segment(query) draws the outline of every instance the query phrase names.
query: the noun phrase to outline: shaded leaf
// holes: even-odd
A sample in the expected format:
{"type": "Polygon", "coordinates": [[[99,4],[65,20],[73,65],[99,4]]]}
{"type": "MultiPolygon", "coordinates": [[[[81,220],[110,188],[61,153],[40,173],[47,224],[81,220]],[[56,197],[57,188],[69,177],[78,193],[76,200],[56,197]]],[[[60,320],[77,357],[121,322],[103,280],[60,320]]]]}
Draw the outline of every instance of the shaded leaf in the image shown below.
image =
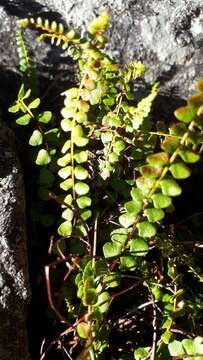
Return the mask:
{"type": "Polygon", "coordinates": [[[120,257],[120,265],[119,267],[121,271],[134,271],[136,269],[137,265],[137,261],[135,257],[136,256],[127,255],[129,256],[124,256],[120,257]]]}
{"type": "Polygon", "coordinates": [[[174,152],[176,150],[180,143],[180,139],[176,138],[178,137],[170,136],[172,137],[166,137],[162,143],[161,144],[161,148],[166,151],[170,154],[174,152]]]}
{"type": "Polygon", "coordinates": [[[153,195],[152,198],[155,208],[160,209],[169,207],[171,204],[171,198],[168,196],[164,195],[161,193],[157,193],[153,195]]]}
{"type": "Polygon", "coordinates": [[[162,169],[161,167],[148,165],[144,165],[139,168],[141,174],[146,177],[155,178],[159,177],[161,175],[162,169]]]}
{"type": "Polygon", "coordinates": [[[134,215],[135,214],[124,213],[126,214],[122,214],[119,218],[119,222],[124,228],[128,228],[135,223],[136,219],[134,215]]]}
{"type": "Polygon", "coordinates": [[[144,238],[148,237],[152,237],[155,236],[157,231],[155,226],[149,222],[148,221],[144,221],[142,222],[141,222],[137,225],[138,231],[139,236],[144,238]]]}
{"type": "Polygon", "coordinates": [[[136,256],[145,256],[149,250],[149,246],[147,242],[143,238],[139,237],[136,237],[130,241],[130,252],[131,252],[136,256]]]}
{"type": "Polygon", "coordinates": [[[150,222],[154,222],[159,221],[163,219],[165,215],[163,210],[156,208],[149,208],[144,211],[144,215],[147,216],[148,221],[150,222]]]}
{"type": "Polygon", "coordinates": [[[131,214],[136,215],[142,210],[142,202],[138,201],[131,200],[133,201],[129,201],[124,204],[124,206],[127,212],[131,214]]]}
{"type": "Polygon", "coordinates": [[[107,258],[115,257],[120,255],[122,249],[122,245],[118,243],[112,242],[108,242],[104,244],[103,249],[104,257],[107,258]]]}

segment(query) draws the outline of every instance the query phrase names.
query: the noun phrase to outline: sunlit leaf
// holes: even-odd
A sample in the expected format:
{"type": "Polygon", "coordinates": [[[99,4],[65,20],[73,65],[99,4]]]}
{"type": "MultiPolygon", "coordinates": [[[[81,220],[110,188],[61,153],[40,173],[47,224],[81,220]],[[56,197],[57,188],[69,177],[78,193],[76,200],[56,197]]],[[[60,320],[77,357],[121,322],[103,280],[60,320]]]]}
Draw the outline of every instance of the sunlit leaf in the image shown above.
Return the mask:
{"type": "Polygon", "coordinates": [[[79,208],[82,209],[90,206],[91,204],[91,200],[92,202],[91,198],[90,198],[86,196],[81,196],[83,197],[79,197],[76,201],[79,208]]]}
{"type": "Polygon", "coordinates": [[[139,168],[141,174],[146,177],[155,178],[159,177],[161,175],[162,169],[161,167],[148,165],[144,165],[139,168]]]}
{"type": "Polygon", "coordinates": [[[77,165],[74,170],[74,172],[76,179],[81,180],[83,180],[87,178],[88,176],[88,171],[83,167],[79,165],[77,165]]]}
{"type": "Polygon", "coordinates": [[[69,236],[72,234],[72,223],[70,221],[66,221],[62,223],[58,228],[58,234],[64,237],[69,236]]]}
{"type": "Polygon", "coordinates": [[[175,180],[168,178],[166,178],[160,181],[160,186],[162,190],[163,195],[172,196],[177,196],[181,194],[182,193],[182,189],[181,188],[175,180]]]}
{"type": "Polygon", "coordinates": [[[175,115],[177,119],[186,123],[187,123],[191,122],[194,118],[195,114],[192,108],[188,106],[185,106],[181,107],[177,109],[176,108],[175,115]]]}
{"type": "Polygon", "coordinates": [[[131,200],[133,201],[129,201],[124,204],[124,206],[127,212],[133,215],[136,215],[141,211],[142,207],[142,202],[138,201],[137,201],[131,200]]]}
{"type": "Polygon", "coordinates": [[[74,157],[77,163],[80,163],[78,164],[86,162],[88,159],[88,151],[86,150],[82,150],[84,151],[76,152],[74,155],[74,157]]]}
{"type": "Polygon", "coordinates": [[[18,125],[22,125],[24,126],[28,124],[29,124],[29,123],[31,119],[31,115],[27,114],[26,114],[22,116],[17,119],[16,122],[18,125]]]}
{"type": "Polygon", "coordinates": [[[38,153],[37,157],[35,162],[36,162],[37,165],[41,165],[41,166],[49,164],[51,162],[51,158],[47,150],[43,149],[41,149],[38,153]]]}
{"type": "Polygon", "coordinates": [[[62,178],[65,179],[69,178],[71,174],[72,168],[71,166],[68,166],[64,167],[58,171],[58,175],[62,178]]]}
{"type": "Polygon", "coordinates": [[[186,147],[182,147],[179,151],[179,154],[182,159],[187,163],[193,163],[197,162],[200,158],[200,155],[191,149],[186,147]]]}
{"type": "Polygon", "coordinates": [[[72,188],[72,179],[70,178],[68,179],[67,179],[60,183],[60,188],[64,190],[65,191],[66,191],[72,188]]]}
{"type": "Polygon", "coordinates": [[[63,211],[61,217],[62,215],[62,218],[71,222],[73,218],[74,214],[74,212],[70,209],[68,208],[63,211]]]}
{"type": "Polygon", "coordinates": [[[172,137],[166,137],[162,143],[161,144],[161,148],[170,154],[171,154],[176,150],[180,143],[180,139],[176,138],[178,137],[170,136],[172,137]]]}
{"type": "Polygon", "coordinates": [[[191,172],[189,168],[182,162],[176,162],[171,165],[169,169],[175,179],[183,179],[188,178],[191,174],[191,172]]]}
{"type": "Polygon", "coordinates": [[[75,190],[78,195],[83,196],[81,195],[86,195],[89,191],[90,189],[88,184],[81,182],[77,182],[75,185],[75,190]]]}
{"type": "Polygon", "coordinates": [[[50,122],[52,118],[52,113],[49,111],[45,111],[41,113],[40,113],[38,117],[38,121],[42,123],[45,123],[46,124],[50,122]]]}
{"type": "Polygon", "coordinates": [[[29,109],[33,109],[37,108],[40,104],[40,100],[41,99],[37,98],[31,102],[28,106],[29,109]]]}
{"type": "Polygon", "coordinates": [[[38,130],[34,130],[29,140],[29,144],[32,146],[37,146],[41,145],[43,141],[43,137],[42,133],[38,130]]]}
{"type": "Polygon", "coordinates": [[[161,153],[152,154],[147,156],[147,161],[150,165],[161,166],[161,167],[168,164],[169,158],[169,156],[167,152],[159,152],[161,153]]]}
{"type": "Polygon", "coordinates": [[[109,308],[109,304],[110,294],[106,291],[104,292],[102,292],[98,297],[98,303],[96,305],[98,304],[99,308],[99,310],[101,313],[105,313],[108,309],[109,308]],[[99,305],[100,304],[102,305],[99,305]]]}
{"type": "Polygon", "coordinates": [[[124,256],[120,257],[120,265],[119,267],[121,271],[134,271],[136,269],[137,265],[137,261],[135,257],[136,256],[127,255],[129,256],[124,256]]]}
{"type": "Polygon", "coordinates": [[[169,343],[168,347],[170,355],[173,356],[181,356],[185,355],[185,353],[182,343],[180,341],[174,340],[173,342],[169,343]]]}

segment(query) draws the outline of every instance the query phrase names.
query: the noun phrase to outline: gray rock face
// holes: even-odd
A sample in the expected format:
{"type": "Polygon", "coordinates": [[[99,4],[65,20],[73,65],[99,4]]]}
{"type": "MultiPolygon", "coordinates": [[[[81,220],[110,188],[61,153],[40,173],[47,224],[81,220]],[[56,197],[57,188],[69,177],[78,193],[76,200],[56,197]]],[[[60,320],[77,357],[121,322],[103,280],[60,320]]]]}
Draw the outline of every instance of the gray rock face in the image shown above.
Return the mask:
{"type": "Polygon", "coordinates": [[[22,175],[16,153],[13,133],[8,129],[1,125],[0,128],[0,317],[1,321],[0,328],[0,359],[3,360],[29,360],[27,337],[25,321],[26,321],[26,308],[30,295],[28,276],[25,224],[25,215],[24,196],[22,175]]]}

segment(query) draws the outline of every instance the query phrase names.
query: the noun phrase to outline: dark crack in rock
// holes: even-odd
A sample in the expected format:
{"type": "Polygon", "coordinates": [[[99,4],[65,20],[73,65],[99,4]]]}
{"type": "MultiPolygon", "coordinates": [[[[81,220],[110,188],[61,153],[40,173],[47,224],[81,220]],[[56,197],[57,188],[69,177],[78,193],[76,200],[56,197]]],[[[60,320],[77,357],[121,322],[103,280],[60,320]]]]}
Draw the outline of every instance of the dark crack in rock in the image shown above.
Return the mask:
{"type": "Polygon", "coordinates": [[[24,191],[22,174],[16,154],[14,137],[13,132],[0,124],[0,317],[1,321],[0,330],[0,360],[29,360],[27,333],[26,328],[27,305],[30,295],[28,276],[27,251],[26,246],[25,215],[24,191]]]}

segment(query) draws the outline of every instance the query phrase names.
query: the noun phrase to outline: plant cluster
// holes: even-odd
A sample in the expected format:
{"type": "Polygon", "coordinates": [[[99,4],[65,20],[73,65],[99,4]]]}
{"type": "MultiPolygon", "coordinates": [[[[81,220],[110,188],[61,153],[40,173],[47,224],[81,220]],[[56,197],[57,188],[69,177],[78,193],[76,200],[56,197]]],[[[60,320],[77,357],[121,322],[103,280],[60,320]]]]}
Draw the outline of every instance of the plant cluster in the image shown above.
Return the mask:
{"type": "MultiPolygon", "coordinates": [[[[139,101],[135,99],[132,89],[133,82],[144,74],[145,66],[140,62],[133,62],[127,66],[121,66],[109,57],[104,50],[107,39],[104,34],[109,22],[109,12],[104,12],[89,25],[87,35],[83,38],[73,30],[67,31],[62,24],[39,18],[19,20],[18,41],[21,68],[32,80],[32,68],[29,53],[23,34],[25,28],[30,27],[40,32],[39,41],[50,39],[53,45],[60,46],[78,63],[78,79],[75,87],[63,90],[64,104],[60,114],[54,114],[50,111],[39,109],[44,106],[36,95],[36,82],[22,83],[16,102],[8,110],[16,115],[16,124],[28,127],[29,143],[34,149],[35,163],[40,167],[37,180],[39,201],[57,202],[57,216],[42,214],[41,222],[48,226],[57,225],[57,231],[53,232],[51,248],[56,257],[55,261],[45,268],[49,303],[64,327],[64,331],[52,344],[62,341],[61,349],[68,358],[87,359],[115,359],[157,360],[178,359],[203,360],[203,339],[198,332],[195,325],[200,317],[202,307],[201,298],[191,299],[197,295],[193,291],[187,297],[187,288],[183,272],[192,278],[200,289],[201,274],[191,254],[164,225],[163,219],[174,210],[173,198],[182,194],[181,181],[191,175],[190,165],[200,160],[203,140],[203,81],[197,82],[198,92],[188,98],[187,105],[176,110],[174,122],[164,129],[160,122],[155,122],[152,116],[152,106],[158,92],[158,83],[154,84],[148,95],[139,101]],[[134,307],[149,309],[151,331],[149,340],[143,346],[134,341],[128,349],[120,349],[116,355],[111,355],[109,337],[112,327],[110,314],[113,310],[115,301],[125,294],[134,294],[134,307]],[[61,307],[56,306],[52,290],[50,269],[63,265],[64,279],[60,293],[61,307]],[[136,294],[139,289],[140,299],[136,294]]],[[[44,359],[50,347],[40,357],[44,359]]]]}

